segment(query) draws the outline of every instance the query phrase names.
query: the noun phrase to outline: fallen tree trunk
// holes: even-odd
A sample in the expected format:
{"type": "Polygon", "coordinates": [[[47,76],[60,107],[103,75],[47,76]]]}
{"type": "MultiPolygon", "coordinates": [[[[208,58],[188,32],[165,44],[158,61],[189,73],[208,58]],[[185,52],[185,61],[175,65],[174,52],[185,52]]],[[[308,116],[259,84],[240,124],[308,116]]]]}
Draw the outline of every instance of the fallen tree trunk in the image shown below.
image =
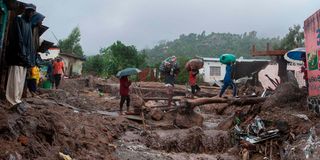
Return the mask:
{"type": "Polygon", "coordinates": [[[264,102],[267,98],[265,97],[250,97],[246,98],[235,98],[231,99],[217,98],[206,98],[190,99],[186,99],[182,100],[182,106],[188,107],[192,109],[197,106],[206,105],[204,104],[221,103],[227,103],[230,105],[249,105],[256,104],[264,102]]]}
{"type": "Polygon", "coordinates": [[[184,102],[187,108],[188,107],[193,108],[197,106],[208,104],[215,103],[227,103],[228,101],[227,99],[221,98],[198,98],[196,99],[185,99],[184,102]]]}
{"type": "MultiPolygon", "coordinates": [[[[155,100],[153,101],[164,100],[168,100],[168,98],[166,97],[144,97],[143,100],[146,101],[155,100]]],[[[180,98],[175,98],[175,97],[171,100],[174,101],[179,101],[182,99],[180,98]]]]}
{"type": "Polygon", "coordinates": [[[246,98],[230,99],[229,104],[232,105],[236,105],[240,106],[245,105],[249,105],[261,103],[266,101],[267,97],[250,97],[246,98]]]}

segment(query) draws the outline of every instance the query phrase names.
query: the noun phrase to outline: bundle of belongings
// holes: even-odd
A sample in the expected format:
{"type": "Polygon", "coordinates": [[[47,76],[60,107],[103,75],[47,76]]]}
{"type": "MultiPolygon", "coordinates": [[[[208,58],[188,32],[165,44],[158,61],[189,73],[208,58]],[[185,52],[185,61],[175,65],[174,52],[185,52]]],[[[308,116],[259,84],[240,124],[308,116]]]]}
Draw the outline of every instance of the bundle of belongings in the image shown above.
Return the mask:
{"type": "Polygon", "coordinates": [[[161,64],[159,68],[159,69],[162,74],[167,74],[169,73],[170,75],[177,74],[179,71],[179,67],[177,62],[177,58],[175,56],[171,56],[171,57],[166,58],[161,64]]]}
{"type": "Polygon", "coordinates": [[[203,68],[204,63],[202,59],[195,58],[190,60],[186,63],[185,67],[187,71],[198,70],[202,68],[203,68]]]}

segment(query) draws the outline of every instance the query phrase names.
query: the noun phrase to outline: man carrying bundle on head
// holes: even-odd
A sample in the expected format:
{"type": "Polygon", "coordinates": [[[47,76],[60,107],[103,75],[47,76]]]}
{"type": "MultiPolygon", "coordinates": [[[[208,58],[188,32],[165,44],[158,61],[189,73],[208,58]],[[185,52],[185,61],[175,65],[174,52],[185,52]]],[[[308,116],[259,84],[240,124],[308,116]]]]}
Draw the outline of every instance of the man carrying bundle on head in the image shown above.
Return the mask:
{"type": "Polygon", "coordinates": [[[160,66],[160,70],[162,74],[165,78],[164,79],[165,85],[167,89],[168,101],[168,107],[170,107],[171,106],[174,90],[173,91],[174,87],[175,79],[177,75],[179,72],[179,67],[177,63],[177,58],[174,56],[170,57],[169,57],[162,62],[160,66]]]}
{"type": "Polygon", "coordinates": [[[199,69],[203,68],[204,63],[203,60],[199,59],[193,59],[189,60],[186,64],[185,68],[189,71],[189,84],[191,88],[192,96],[193,97],[196,93],[200,91],[201,89],[197,84],[197,76],[199,72],[199,69]]]}

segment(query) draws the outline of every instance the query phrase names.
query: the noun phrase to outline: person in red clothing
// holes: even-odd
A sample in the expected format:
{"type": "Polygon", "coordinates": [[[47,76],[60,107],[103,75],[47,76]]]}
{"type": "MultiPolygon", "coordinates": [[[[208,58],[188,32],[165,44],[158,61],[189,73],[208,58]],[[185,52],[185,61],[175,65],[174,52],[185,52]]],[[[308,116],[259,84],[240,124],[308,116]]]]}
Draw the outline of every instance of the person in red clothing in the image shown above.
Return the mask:
{"type": "Polygon", "coordinates": [[[194,70],[189,71],[189,85],[191,86],[191,90],[192,94],[193,95],[201,90],[199,86],[198,86],[196,82],[197,80],[197,75],[199,72],[200,71],[196,69],[192,69],[194,70]]]}
{"type": "Polygon", "coordinates": [[[64,64],[61,58],[59,56],[54,63],[53,61],[53,71],[54,81],[55,87],[57,90],[60,84],[60,82],[64,73],[64,64]]]}
{"type": "Polygon", "coordinates": [[[130,100],[129,92],[129,88],[131,84],[131,81],[128,80],[128,76],[124,76],[120,78],[120,94],[121,98],[120,103],[120,114],[122,114],[123,105],[125,102],[126,100],[127,104],[127,112],[129,112],[130,100]]]}

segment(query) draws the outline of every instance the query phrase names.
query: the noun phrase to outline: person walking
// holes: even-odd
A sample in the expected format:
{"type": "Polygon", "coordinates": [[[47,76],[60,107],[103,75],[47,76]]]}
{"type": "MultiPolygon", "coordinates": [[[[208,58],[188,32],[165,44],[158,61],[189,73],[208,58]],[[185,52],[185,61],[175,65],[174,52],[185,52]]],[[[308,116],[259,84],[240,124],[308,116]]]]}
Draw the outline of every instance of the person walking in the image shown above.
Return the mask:
{"type": "Polygon", "coordinates": [[[120,78],[120,97],[121,95],[120,104],[120,113],[122,116],[123,112],[122,113],[123,109],[123,106],[126,101],[127,110],[127,114],[129,112],[130,102],[129,88],[131,84],[131,81],[128,80],[128,76],[124,76],[120,78]]]}
{"type": "Polygon", "coordinates": [[[54,60],[50,60],[47,65],[47,69],[46,78],[49,80],[52,85],[52,88],[54,83],[53,70],[53,66],[54,60]]]}
{"type": "Polygon", "coordinates": [[[53,69],[54,81],[54,85],[56,89],[58,89],[63,75],[64,75],[65,71],[64,73],[64,64],[61,58],[59,57],[54,61],[53,65],[53,69]]]}
{"type": "Polygon", "coordinates": [[[226,66],[226,71],[224,79],[224,83],[220,92],[219,97],[223,97],[222,96],[227,88],[230,86],[232,86],[233,90],[233,97],[236,97],[237,91],[236,85],[234,83],[232,77],[232,64],[230,63],[229,62],[226,66]]]}
{"type": "Polygon", "coordinates": [[[192,97],[198,92],[202,89],[197,85],[197,75],[199,72],[199,70],[197,69],[192,69],[194,70],[190,70],[189,73],[189,84],[191,87],[192,97]]]}

